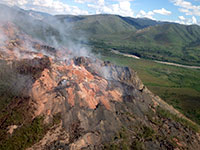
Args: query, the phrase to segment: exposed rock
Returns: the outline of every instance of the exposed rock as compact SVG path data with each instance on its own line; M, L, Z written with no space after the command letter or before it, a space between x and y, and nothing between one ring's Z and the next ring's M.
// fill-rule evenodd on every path
M100 139L99 135L95 135L94 133L88 133L86 134L80 139L73 143L69 146L70 150L80 150L84 148L87 148L94 149L95 144L96 145L100 145Z
M8 133L12 135L13 131L19 127L16 125L12 125L8 127Z
M147 89L138 77L135 71L127 67L119 67L97 59L84 57L72 57L69 53L63 54L59 53L56 49L34 41L28 37L24 39L35 48L34 53L24 46L22 40L14 38L14 41L8 40L5 45L0 47L4 51L0 53L2 61L14 71L18 75L30 77L30 84L24 83L25 87L21 88L20 96L17 97L18 103L12 102L6 110L11 109L9 113L11 114L13 108L26 104L23 115L28 112L31 114L28 120L29 122L35 118L40 116L44 116L44 120L46 124L51 124L54 114L61 113L62 124L54 127L37 143L29 149L69 149L73 150L84 149L104 149L114 145L117 149L125 149L124 146L126 146L130 149L179 149L200 149L200 141L199 136L193 128L180 119L175 118L178 117L186 118L177 111ZM15 31L10 31L9 26L5 30L6 35L18 37ZM0 120L0 125L5 126L4 123L9 115ZM17 47L19 53L24 55L17 56L14 47ZM187 120L190 124L195 125L191 120ZM168 116L175 115L170 118L165 116L167 112Z
M48 149L53 149L50 147L56 147L56 141L59 141L60 143L60 145L67 145L65 144L69 143L69 137L68 135L62 127L61 123L57 125L52 127L47 133L40 141L40 142L35 144L30 148L26 149L29 150L46 150L48 146ZM58 144L57 145L58 147Z

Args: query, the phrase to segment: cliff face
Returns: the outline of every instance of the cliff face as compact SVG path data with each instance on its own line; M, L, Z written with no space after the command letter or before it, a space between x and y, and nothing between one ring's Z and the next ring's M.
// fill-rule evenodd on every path
M16 74L8 79L10 84L8 87L14 89L9 92L17 91L17 94L4 110L10 112L6 115L0 118L0 122L1 128L8 129L7 134L15 134L15 130L17 130L27 122L31 122L36 118L40 116L44 117L44 124L50 125L55 115L60 114L61 122L55 125L49 129L40 141L29 147L29 149L69 149L73 150L84 149L171 149L200 149L200 137L194 123L187 119L178 112L152 93L144 86L134 70L126 67L119 67L95 58L85 57L75 57L67 52L60 51L52 47L46 46L23 35L20 36L15 30L12 31L12 25L0 29L9 37L5 40L0 52L1 64L7 70L9 74ZM5 124L6 120L11 116L12 112L17 107L18 109L23 108L24 123L15 125L11 122L10 124ZM5 71L1 74L4 78Z

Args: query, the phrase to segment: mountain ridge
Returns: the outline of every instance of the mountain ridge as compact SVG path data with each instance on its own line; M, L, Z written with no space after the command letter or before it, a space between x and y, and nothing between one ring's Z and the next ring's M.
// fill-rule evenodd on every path
M200 27L197 25L184 25L176 23L168 22L161 22L148 19L124 17L116 15L110 15L106 14L102 15L81 16L65 15L60 15L47 17L41 20L38 20L31 16L30 18L29 11L22 11L22 13L16 12L10 15L16 14L19 16L11 19L20 27L20 30L33 37L44 41L48 44L52 44L56 45L55 40L60 44L65 44L69 45L72 41L76 41L81 42L89 46L91 45L97 50L100 44L101 46L100 53L105 51L109 52L111 47L119 51L130 54L136 54L141 57L145 59L151 59L160 61L164 61L183 64L188 65L192 65L199 66L199 58L200 56L199 45ZM20 18L28 18L23 22L19 22ZM9 9L15 9L13 8L9 7ZM6 11L5 8L1 10Z
M106 62L89 55L84 57L77 56L73 49L62 47L57 48L47 45L41 41L36 41L29 36L19 31L14 23L7 23L0 26L1 31L5 37L5 41L0 46L0 63L2 67L0 82L4 86L1 90L0 102L5 105L0 112L0 123L1 129L0 144L0 148L5 150L14 149L24 149L28 148L33 149L68 149L72 150L85 149L150 149L173 149L177 148L182 149L189 149L200 148L200 142L199 127L161 99L149 91L143 84L135 71L127 67L121 67L113 65L109 62ZM48 136L53 134L54 137Z

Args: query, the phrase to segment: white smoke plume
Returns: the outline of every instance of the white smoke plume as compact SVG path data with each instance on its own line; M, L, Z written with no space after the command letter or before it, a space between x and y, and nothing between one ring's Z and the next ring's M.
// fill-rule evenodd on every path
M26 40L30 38L18 37L24 39L24 42L22 46L23 47L30 52L37 53L41 53L54 59L62 61L66 61L75 57L79 57L81 56L88 57L95 61L96 55L92 53L90 47L82 43L87 43L87 35L83 31L74 33L73 25L74 24L67 20L61 21L54 16L49 16L46 18L38 20L31 16L24 10L20 9L12 8L5 6L0 5L0 22L10 22L14 24L18 28L20 32L31 37L30 40ZM60 55L55 58L55 55L45 50L41 49L38 51L31 42L31 39L42 45L47 45L55 49ZM19 48L14 48L13 50L16 57L20 58L24 58L26 57L31 59L36 55L27 55L23 54ZM99 71L105 78L109 78L109 67L99 67ZM3 34L2 34L0 29L1 38L3 42L9 39ZM5 17L3 14L6 14L6 19Z

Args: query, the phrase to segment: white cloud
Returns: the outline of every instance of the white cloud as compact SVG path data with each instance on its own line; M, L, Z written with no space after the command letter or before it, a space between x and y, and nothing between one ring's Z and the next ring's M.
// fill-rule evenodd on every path
M174 4L176 6L180 7L179 11L182 12L183 12L187 15L189 15L194 16L192 15L196 16L200 16L200 5L194 5L190 2L183 0L171 0Z
M182 16L179 16L179 20L178 22L180 23L189 25L190 24L199 24L200 26L200 22L198 22L197 18L194 16L200 16L200 5L195 5L190 2L183 0L171 0L174 4L176 6L181 7L178 10L183 13L185 13L186 16L193 16L190 18L186 18ZM194 0L196 1L198 0Z
M178 16L179 20L175 22L182 24L188 24L185 22L187 22L186 18L183 16Z
M127 12L125 11L130 12L133 10L131 10L131 6L130 2L126 1L122 2L119 2L119 7L121 10Z
M114 1L120 2L129 1L129 2L132 1L136 1L134 0L111 0Z
M197 24L197 20L195 16L192 16L192 24Z
M179 8L178 10L181 12L186 13L186 14L189 13L189 10L184 8Z
M144 10L140 10L140 12L135 16L138 18L147 18L155 20L155 18L153 18L154 12L153 11L145 12Z
M165 15L169 15L172 13L164 8L161 9L158 9L146 12L147 11L141 10L140 10L138 14L135 16L138 18L143 18L141 17L145 18L148 18L154 20L156 19L153 17L155 14Z
M27 4L28 2L28 0L14 0L16 1L12 0L2 0L1 3L7 4L13 6L13 5L17 5L21 6Z
M97 4L101 6L103 6L105 2L103 1L105 0L97 0Z
M178 18L180 19L174 22L176 22L182 24L188 25L195 24L200 24L200 22L198 22L195 16L193 16L190 18L186 18L183 16L179 16Z
M185 18L186 17L182 16L177 17L181 20L185 20Z
M177 6L189 9L193 9L194 7L191 3L183 0L172 0L176 6Z
M99 0L94 4L88 4L88 7L93 8L96 12L98 14L104 13L109 14L116 14L124 16L132 16L133 18L134 13L132 9L131 8L131 4L129 0L124 0L117 2L119 3L111 4L107 4L103 1L105 0Z
M27 0L20 0L18 1L19 5L24 5L28 3Z
M74 0L75 2L80 3L86 3L94 1L92 0Z
M13 6L18 6L24 9L29 9L33 10L40 11L52 14L71 14L76 15L83 14L87 14L89 13L85 10L82 10L80 9L76 6L71 6L64 3L58 0L14 0L2 0L1 3L7 4Z
M3 2L0 2L1 3L3 3L8 4L13 6L15 5L20 7L24 9L28 9L45 12L52 14L63 14L84 15L89 14L87 10L83 10L76 6L72 6L65 3L60 0L15 0L0 0ZM116 14L124 16L132 16L133 18L134 13L132 9L131 8L131 1L134 1L132 0L111 0L115 3L113 4L111 4L107 2L104 0L74 0L74 2L78 3L87 4L90 10L92 8L94 12L98 14L103 13Z
M154 13L157 13L163 15L170 15L172 13L164 8L161 9L153 10Z

